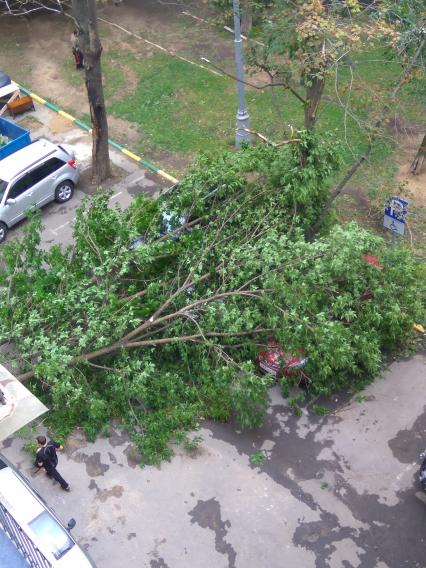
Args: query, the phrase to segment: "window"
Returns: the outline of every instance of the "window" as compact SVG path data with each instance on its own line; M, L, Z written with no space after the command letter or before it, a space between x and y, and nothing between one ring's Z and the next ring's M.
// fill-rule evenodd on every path
M56 559L60 559L64 554L74 546L74 542L67 533L47 511L45 511L28 523L28 524L31 529L37 536L46 548L54 555Z
M18 197L28 189L32 186L30 175L28 173L14 183L10 191L9 190L8 198L16 199Z
M31 179L32 181L32 185L35 185L56 171L66 163L57 158L51 158L30 172Z

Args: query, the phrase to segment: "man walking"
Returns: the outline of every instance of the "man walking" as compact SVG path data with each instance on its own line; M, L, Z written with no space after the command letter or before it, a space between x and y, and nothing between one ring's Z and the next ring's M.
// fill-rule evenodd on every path
M69 485L62 477L59 473L56 468L58 464L58 458L56 452L57 449L62 451L63 446L52 440L48 442L45 436L37 436L36 440L40 446L36 454L36 464L38 468L44 467L45 470L48 477L52 478L59 482L61 487L65 491L69 491L70 489Z

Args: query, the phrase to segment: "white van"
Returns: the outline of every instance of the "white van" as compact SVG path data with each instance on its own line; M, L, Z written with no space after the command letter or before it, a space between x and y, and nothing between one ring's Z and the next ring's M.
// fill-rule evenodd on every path
M0 454L0 529L3 540L7 537L12 541L16 548L11 550L5 565L9 568L21 567L21 561L13 560L19 550L21 558L25 558L24 565L36 568L94 568L94 564L83 551L70 534L70 530L76 524L72 518L66 528L32 487L29 482L4 456ZM2 546L2 554L7 555L6 546Z

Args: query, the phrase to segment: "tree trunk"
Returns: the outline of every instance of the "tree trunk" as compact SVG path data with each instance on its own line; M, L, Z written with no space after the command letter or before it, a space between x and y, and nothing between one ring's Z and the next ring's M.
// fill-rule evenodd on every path
M305 119L304 120L304 125L306 130L312 130L315 126L317 116L317 112L323 93L325 81L317 75L311 74L307 76L306 85L306 102L304 110Z
M417 175L420 174L422 167L424 161L426 157L426 132L424 136L424 137L417 153L417 154L410 167L410 171L413 175Z
M242 8L241 12L242 16L241 21L241 30L243 34L247 36L250 32L252 27L253 17L252 0L242 0Z
M92 179L95 184L100 184L111 175L108 138L108 126L103 91L101 65L102 46L98 34L96 8L96 0L72 0L73 15L76 22L79 34L79 44L84 57L85 78L90 108L92 127Z

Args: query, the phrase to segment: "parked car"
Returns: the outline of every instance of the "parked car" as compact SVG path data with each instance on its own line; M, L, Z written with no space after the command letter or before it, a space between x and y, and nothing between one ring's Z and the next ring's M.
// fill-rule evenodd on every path
M70 520L66 528L55 514L47 505L40 495L34 490L29 481L0 453L0 527L4 543L7 536L14 544L16 549L10 551L10 558L7 567L22 566L18 561L14 561L17 549L30 565L35 566L57 568L93 568L94 564L76 542L69 531L76 525L74 518Z
M57 145L45 139L39 139L2 160L0 164L0 242L4 241L9 229L26 216L27 212L39 208L52 201L65 204L71 198L80 175L73 150L65 144Z
M196 224L196 220L192 211L186 210L178 214L172 213L170 203L170 196L179 193L181 187L179 182L166 190L159 198L160 204L160 216L158 226L158 232L159 236L163 237L172 233L177 233L169 237L171 240L178 241L183 233L190 229L189 227L179 231L180 228L187 224ZM147 243L147 239L146 235L140 235L130 242L130 250L136 250ZM218 186L212 186L202 198L207 203L214 198L219 188Z
M267 345L267 349L261 352L256 360L257 365L262 372L272 374L276 379L286 376L294 376L296 372L306 366L308 359L301 348L297 354L292 354L285 350L276 341L269 341Z
M426 492L426 450L420 454L420 457L422 461L421 466L419 472L419 479L422 489L422 490Z

